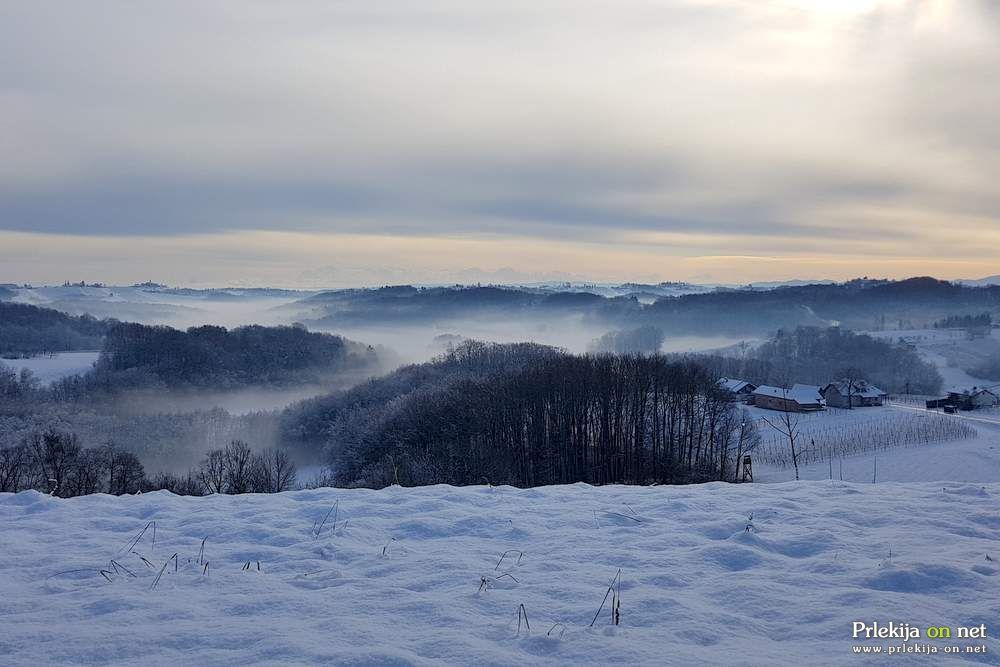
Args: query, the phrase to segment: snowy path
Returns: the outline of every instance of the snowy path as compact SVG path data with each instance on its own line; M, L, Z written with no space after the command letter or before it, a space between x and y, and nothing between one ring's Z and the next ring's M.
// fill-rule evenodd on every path
M624 664L665 665L877 664L851 653L850 623L856 620L951 626L986 624L994 637L1000 630L1000 485L805 483L671 487L567 486L536 489L424 487L376 491L327 489L260 496L181 498L164 492L117 498L99 495L61 501L35 492L0 494L0 661L12 665L86 664L201 665L267 664L434 665ZM588 627L617 568L622 568L621 626L613 628L606 608L594 629ZM969 656L970 664L1000 664L1000 641L989 638L987 655ZM157 522L134 547L153 567L123 548L150 521ZM523 602L532 630L517 632L516 611ZM109 582L98 573L112 558L138 576L110 567ZM311 530L340 501L317 539ZM196 561L204 537L209 576ZM524 550L521 562L513 554L496 568L501 551ZM164 562L168 564L155 591L150 588ZM485 576L490 590L477 592Z

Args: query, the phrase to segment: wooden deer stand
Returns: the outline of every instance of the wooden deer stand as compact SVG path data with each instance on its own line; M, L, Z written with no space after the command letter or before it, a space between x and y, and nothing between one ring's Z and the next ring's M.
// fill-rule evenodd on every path
M742 481L746 482L748 481L753 482L752 460L750 455L746 455L743 457L742 476Z

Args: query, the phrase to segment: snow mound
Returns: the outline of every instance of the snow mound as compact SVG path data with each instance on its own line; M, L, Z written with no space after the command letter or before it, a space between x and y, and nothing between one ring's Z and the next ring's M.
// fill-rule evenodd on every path
M905 622L918 626L993 624L1000 615L996 576L1000 559L999 485L801 483L760 485L712 484L682 487L564 486L525 490L503 487L390 488L381 491L324 489L279 494L185 498L163 492L123 497L99 495L63 500L32 492L0 495L0 654L3 664L283 665L296 664L380 665L713 664L859 664L850 634L853 621ZM610 583L620 568L620 625L613 626L609 601L591 626ZM978 663L1000 664L1000 643L991 637ZM521 604L528 620L517 628Z

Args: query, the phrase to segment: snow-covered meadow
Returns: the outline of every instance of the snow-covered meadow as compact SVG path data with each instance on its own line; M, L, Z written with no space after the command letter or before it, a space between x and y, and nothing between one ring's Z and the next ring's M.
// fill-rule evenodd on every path
M323 489L269 495L178 497L165 492L119 497L100 495L61 500L34 492L0 495L0 663L13 665L84 664L202 665L265 664L437 665L618 664L680 665L865 664L866 658L852 654L852 621L906 622L917 626L986 624L994 635L1000 607L1000 484L927 483L878 484L814 481L801 483L640 487L578 485L520 490L507 487L394 487L379 491ZM1000 641L925 641L920 643L988 646L986 653L961 656L977 664L1000 664ZM620 626L612 625L610 596L592 628L592 620L620 568ZM518 612L522 603L527 619L518 632Z
M0 365L6 365L19 372L23 369L30 370L41 383L48 384L68 376L85 373L92 368L99 356L99 351L83 351L81 352L62 352L21 359L0 359Z

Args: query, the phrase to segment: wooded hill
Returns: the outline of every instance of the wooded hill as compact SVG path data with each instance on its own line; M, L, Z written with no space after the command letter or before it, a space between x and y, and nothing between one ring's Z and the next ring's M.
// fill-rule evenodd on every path
M113 320L99 320L88 315L73 316L54 310L31 305L0 301L0 356L29 356L52 352L83 350L97 350L102 347L104 335L117 323Z

